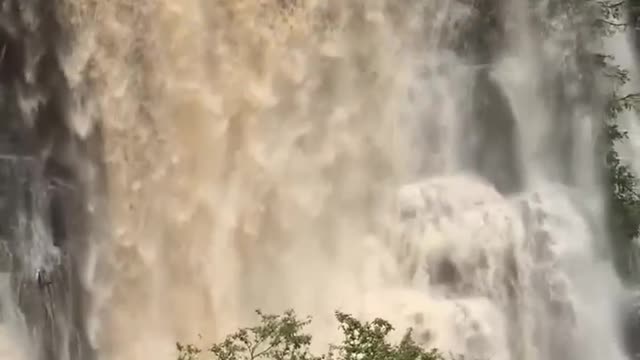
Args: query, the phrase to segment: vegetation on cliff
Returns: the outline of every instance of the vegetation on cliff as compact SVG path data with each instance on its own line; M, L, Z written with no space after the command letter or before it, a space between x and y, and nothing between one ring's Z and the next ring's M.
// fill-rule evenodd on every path
M620 127L619 116L626 111L637 111L640 104L640 94L634 93L620 93L623 86L630 80L628 70L619 66L611 54L595 54L596 62L600 67L605 76L613 82L612 92L606 105L605 134L605 161L607 173L608 191L608 221L615 264L619 273L626 282L637 283L640 279L637 265L638 249L635 240L638 236L640 231L640 199L638 175L633 173L629 165L622 160L616 148L617 144L628 139L627 131ZM595 30L602 36L610 36L618 31L627 31L630 24L635 23L637 15L635 10L640 4L639 0L624 0L622 1L599 1L599 15L594 25Z

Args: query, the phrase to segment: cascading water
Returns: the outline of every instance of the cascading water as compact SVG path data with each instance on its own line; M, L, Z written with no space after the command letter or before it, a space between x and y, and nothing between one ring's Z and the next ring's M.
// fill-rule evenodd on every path
M274 1L240 0L126 1L63 0L54 9L66 37L55 51L65 82L64 125L79 144L64 152L82 186L90 235L73 238L81 245L69 246L83 272L80 281L86 290L73 297L83 310L58 312L63 344L83 343L82 333L98 359L173 359L175 341L215 340L251 320L254 308L275 312L289 308L314 316L311 331L320 344L336 339L332 312L338 308L363 318L384 317L399 328L414 327L418 342L474 357L498 360L555 359L623 359L615 322L615 307L621 288L611 265L600 255L606 245L603 199L596 151L603 103L593 70L584 60L590 9L566 1L342 0ZM91 356L68 345L55 347L50 359L85 359ZM17 11L28 15L34 0L15 5ZM8 296L2 308L15 310Z

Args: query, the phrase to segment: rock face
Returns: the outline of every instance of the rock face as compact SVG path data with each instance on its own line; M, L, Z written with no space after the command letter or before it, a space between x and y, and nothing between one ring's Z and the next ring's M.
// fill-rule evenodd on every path
M482 69L476 74L473 90L473 117L467 127L468 136L474 138L467 153L473 154L470 160L471 168L489 181L500 191L504 193L509 193L519 190L522 185L521 173L518 165L517 150L518 135L514 117L508 101L502 90L486 69Z
M82 260L83 244L87 236L84 187L79 170L89 161L90 145L95 139L79 140L66 126L68 92L67 83L59 62L60 50L65 40L63 30L56 16L56 2L35 0L0 0L0 141L0 271L10 273L13 296L24 318L28 332L33 338L28 340L39 353L33 355L40 360L92 359L84 329L83 310L85 297L80 283L79 268Z
M630 26L628 27L630 30L633 37L636 54L640 52L640 1L636 0L629 0L626 7L627 13L626 19Z
M622 321L622 330L625 349L629 357L633 359L640 359L640 353L640 295L636 293L628 298L622 307L621 317Z
M470 86L470 111L463 128L461 143L465 146L461 153L468 154L464 161L466 168L483 177L504 194L516 193L522 189L524 176L519 151L523 138L527 136L522 124L517 123L512 101L508 96L499 74L502 63L509 55L504 52L514 40L510 36L513 27L526 26L518 21L505 1L495 0L460 0L459 2L468 6L470 15L461 25L451 45L456 54L474 69L473 82ZM554 131L546 134L539 156L546 159L549 175L555 181L570 185L580 180L572 178L576 172L572 151L577 131L571 121L564 120L576 116L572 111L580 104L598 104L593 89L592 64L581 39L587 26L577 20L569 25L575 27L575 32L571 33L578 48L574 57L565 60L569 64L561 68L550 64L548 72L536 90L543 94L543 100L546 110L542 117L556 125ZM553 31L551 23L567 21L557 17L566 12L576 19L584 18L582 7L573 5L573 10L555 10L571 2L549 2L545 20L531 23L531 36L548 36L542 34ZM532 45L533 51L542 53L546 50L540 45ZM527 65L517 63L517 67Z
M471 93L471 107L467 121L463 127L462 142L467 147L461 152L471 155L463 161L468 168L490 182L502 193L509 193L517 191L522 187L522 176L518 164L517 145L519 141L514 114L510 104L503 90L492 73L495 63L502 55L506 37L504 15L501 9L503 2L498 0L462 0L461 3L469 7L471 16L461 26L460 31L453 41L452 47L459 56L472 64L475 70Z

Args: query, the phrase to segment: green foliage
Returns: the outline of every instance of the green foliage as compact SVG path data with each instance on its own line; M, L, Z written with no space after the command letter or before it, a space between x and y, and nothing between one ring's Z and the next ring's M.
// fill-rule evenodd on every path
M608 181L610 185L609 212L609 224L612 231L612 238L617 270L628 280L633 275L631 267L633 259L629 256L634 253L633 248L633 239L638 236L640 227L640 196L638 192L638 180L632 172L627 164L623 163L612 145L607 153L606 162L608 169ZM620 131L617 125L613 123L608 125L608 139L613 143L627 138L626 132Z
M437 349L426 351L415 343L411 335L411 330L407 331L399 344L393 345L387 341L387 335L394 329L389 322L378 318L372 321L363 323L351 316L343 313L337 312L336 317L340 323L340 327L344 335L344 339L341 345L334 348L338 350L338 359L349 360L442 360L443 358Z
M177 344L178 360L254 360L258 359L281 360L445 360L436 349L426 351L415 343L411 336L411 331L407 332L398 344L393 344L386 339L393 328L390 323L381 319L376 319L370 322L362 322L347 314L335 312L343 338L340 344L330 346L327 353L319 356L313 355L310 350L311 336L302 332L305 326L310 323L310 319L299 320L293 311L289 310L282 315L267 315L257 311L261 323L256 326L241 329L230 335L222 342L203 349L191 344Z
M621 276L628 281L637 281L634 269L634 256L636 252L634 240L640 233L640 195L638 191L638 180L627 164L623 162L615 148L616 144L627 139L627 133L619 128L618 121L619 115L625 111L638 111L640 103L640 94L628 94L620 97L617 90L630 80L628 71L616 64L612 55L594 54L595 65L600 68L605 77L611 80L614 89L607 104L605 125L606 145L604 153L609 187L608 202L608 223L612 238L612 244L616 268ZM599 1L600 15L595 24L596 29L600 30L603 36L609 36L614 32L626 29L626 18L625 9L634 1L622 0L620 1Z
M602 73L608 78L613 81L614 86L618 87L630 81L628 71L622 68L618 64L613 63L614 57L609 55L599 54L594 54L594 64L600 68ZM612 100L616 103L618 99L615 95ZM617 105L613 103L609 105Z
M257 310L257 313L261 319L261 325L241 329L229 336L221 343L212 345L206 351L216 359L223 360L250 360L264 358L278 360L314 360L319 359L308 352L311 341L311 337L300 332L311 320L298 320L293 311L287 311L283 316L267 315ZM178 343L177 348L179 352L178 360L197 360L204 351L192 344L185 345Z

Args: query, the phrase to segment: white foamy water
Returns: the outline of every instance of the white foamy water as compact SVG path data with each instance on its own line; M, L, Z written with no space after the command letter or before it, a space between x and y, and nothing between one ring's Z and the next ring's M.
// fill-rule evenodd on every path
M88 205L96 214L83 280L91 298L87 318L90 338L100 360L172 359L175 340L217 339L253 319L253 309L275 312L290 308L315 319L310 329L320 345L336 338L333 310L340 309L363 318L384 317L400 329L414 326L419 343L478 358L498 360L557 359L623 359L614 323L619 284L610 265L597 253L606 243L602 191L594 156L600 114L581 88L583 72L575 60L579 18L549 10L555 2L497 1L492 15L501 26L473 25L490 16L464 1L311 0L307 1L202 0L114 1L65 0L59 8L74 36L68 52L60 52L72 91L70 123L81 137L102 130L108 185L106 194L95 192ZM469 55L462 46L479 35L497 48L489 56ZM93 180L99 170L87 167L85 179ZM99 205L105 197L108 205L104 213Z
M5 273L0 273L0 359L28 360L34 358L35 351L33 351L33 347L29 346L29 336L23 316L17 308L15 301L12 297L10 286L9 274Z

